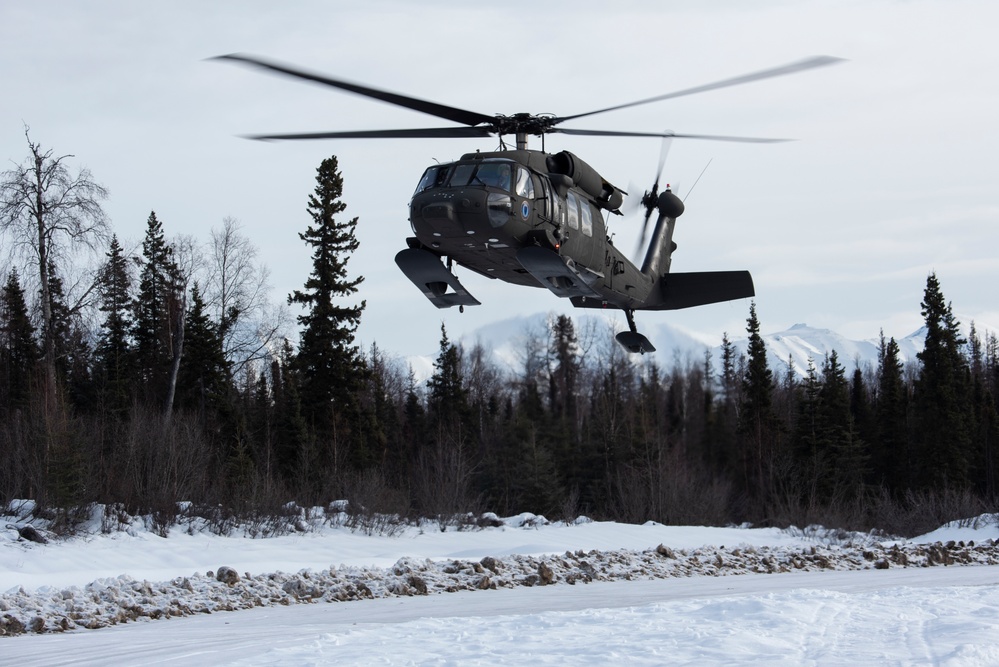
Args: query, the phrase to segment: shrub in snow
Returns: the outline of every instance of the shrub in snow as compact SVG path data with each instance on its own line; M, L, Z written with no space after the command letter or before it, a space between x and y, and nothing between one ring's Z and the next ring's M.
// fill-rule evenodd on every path
M35 529L31 524L19 527L12 525L8 525L7 528L16 530L18 533L20 538L25 540L42 544L46 544L48 541L40 532Z
M486 528L490 527L497 528L505 525L503 521L493 512L486 512L479 516L476 522L476 525L481 528Z

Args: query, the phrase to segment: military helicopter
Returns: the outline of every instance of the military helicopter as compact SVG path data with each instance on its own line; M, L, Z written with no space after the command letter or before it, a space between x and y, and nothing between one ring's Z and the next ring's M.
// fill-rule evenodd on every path
M596 170L568 150L550 154L544 151L544 135L555 133L578 136L653 137L760 143L787 141L780 139L660 132L630 132L561 128L562 123L603 113L790 74L839 62L838 57L818 56L777 67L637 101L568 116L529 114L487 115L345 81L247 55L231 54L217 57L339 89L455 122L458 126L433 128L250 135L257 140L297 140L363 138L478 138L499 135L500 151L466 153L454 162L429 166L421 177L410 202L409 220L414 234L394 259L401 270L437 308L480 305L453 273L454 263L482 275L517 285L545 288L577 307L622 309L630 329L617 335L618 342L631 353L648 353L656 349L637 329L633 312L641 310L673 310L755 296L753 281L748 271L670 273L676 219L684 212L684 204L668 187L659 193L659 180L667 152L663 150L653 188L643 194L640 205L645 209L642 240L653 213L659 214L640 269L613 243L608 233L606 214L620 215L626 192L604 179ZM527 137L541 136L542 151L527 149ZM515 148L507 147L503 137L515 136Z

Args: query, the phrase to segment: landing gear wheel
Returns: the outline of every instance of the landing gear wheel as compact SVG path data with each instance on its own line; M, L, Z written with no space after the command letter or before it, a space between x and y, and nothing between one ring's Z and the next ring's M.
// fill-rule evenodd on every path
M630 331L626 332L621 332L616 335L616 340L629 352L643 354L649 352L654 352L656 348L652 344L645 336L637 332L637 328L634 321L633 310L629 309L625 309L626 316L629 326Z

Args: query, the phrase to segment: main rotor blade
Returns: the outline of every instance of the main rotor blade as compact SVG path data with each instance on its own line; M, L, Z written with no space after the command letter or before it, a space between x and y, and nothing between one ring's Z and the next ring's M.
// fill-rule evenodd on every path
M360 138L364 139L377 138L465 138L488 137L493 133L487 128L473 127L454 127L447 128L404 129L388 130L346 131L282 134L258 135L247 135L246 138L264 141L281 140L338 139Z
M360 95L376 99L448 120L470 126L486 123L493 123L496 118L489 116L387 91L381 90L310 72L293 67L267 61L251 56L240 54L228 54L211 58L215 60L229 60L243 63L294 77L337 88Z
M556 123L602 113L703 92L734 86L775 77L791 74L819 67L835 64L843 61L843 59L830 56L817 56L785 65L735 77L704 85L686 89L650 98L575 115L562 117L555 119Z
M553 133L561 133L570 135L591 136L649 137L658 137L692 139L750 143L776 143L794 141L793 139L781 138L768 138L695 134L691 134L668 132L651 133L595 130L584 130L555 127L548 130Z

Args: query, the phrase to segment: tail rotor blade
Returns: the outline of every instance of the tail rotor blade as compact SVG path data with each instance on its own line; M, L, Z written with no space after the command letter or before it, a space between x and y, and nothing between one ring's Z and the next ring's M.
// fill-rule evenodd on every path
M652 214L656 209L659 191L659 183L671 145L674 134L668 129L663 136L661 146L659 160L654 183L651 190L646 192L640 204L645 208L643 223L636 250L635 256L640 257L645 245L649 221Z

